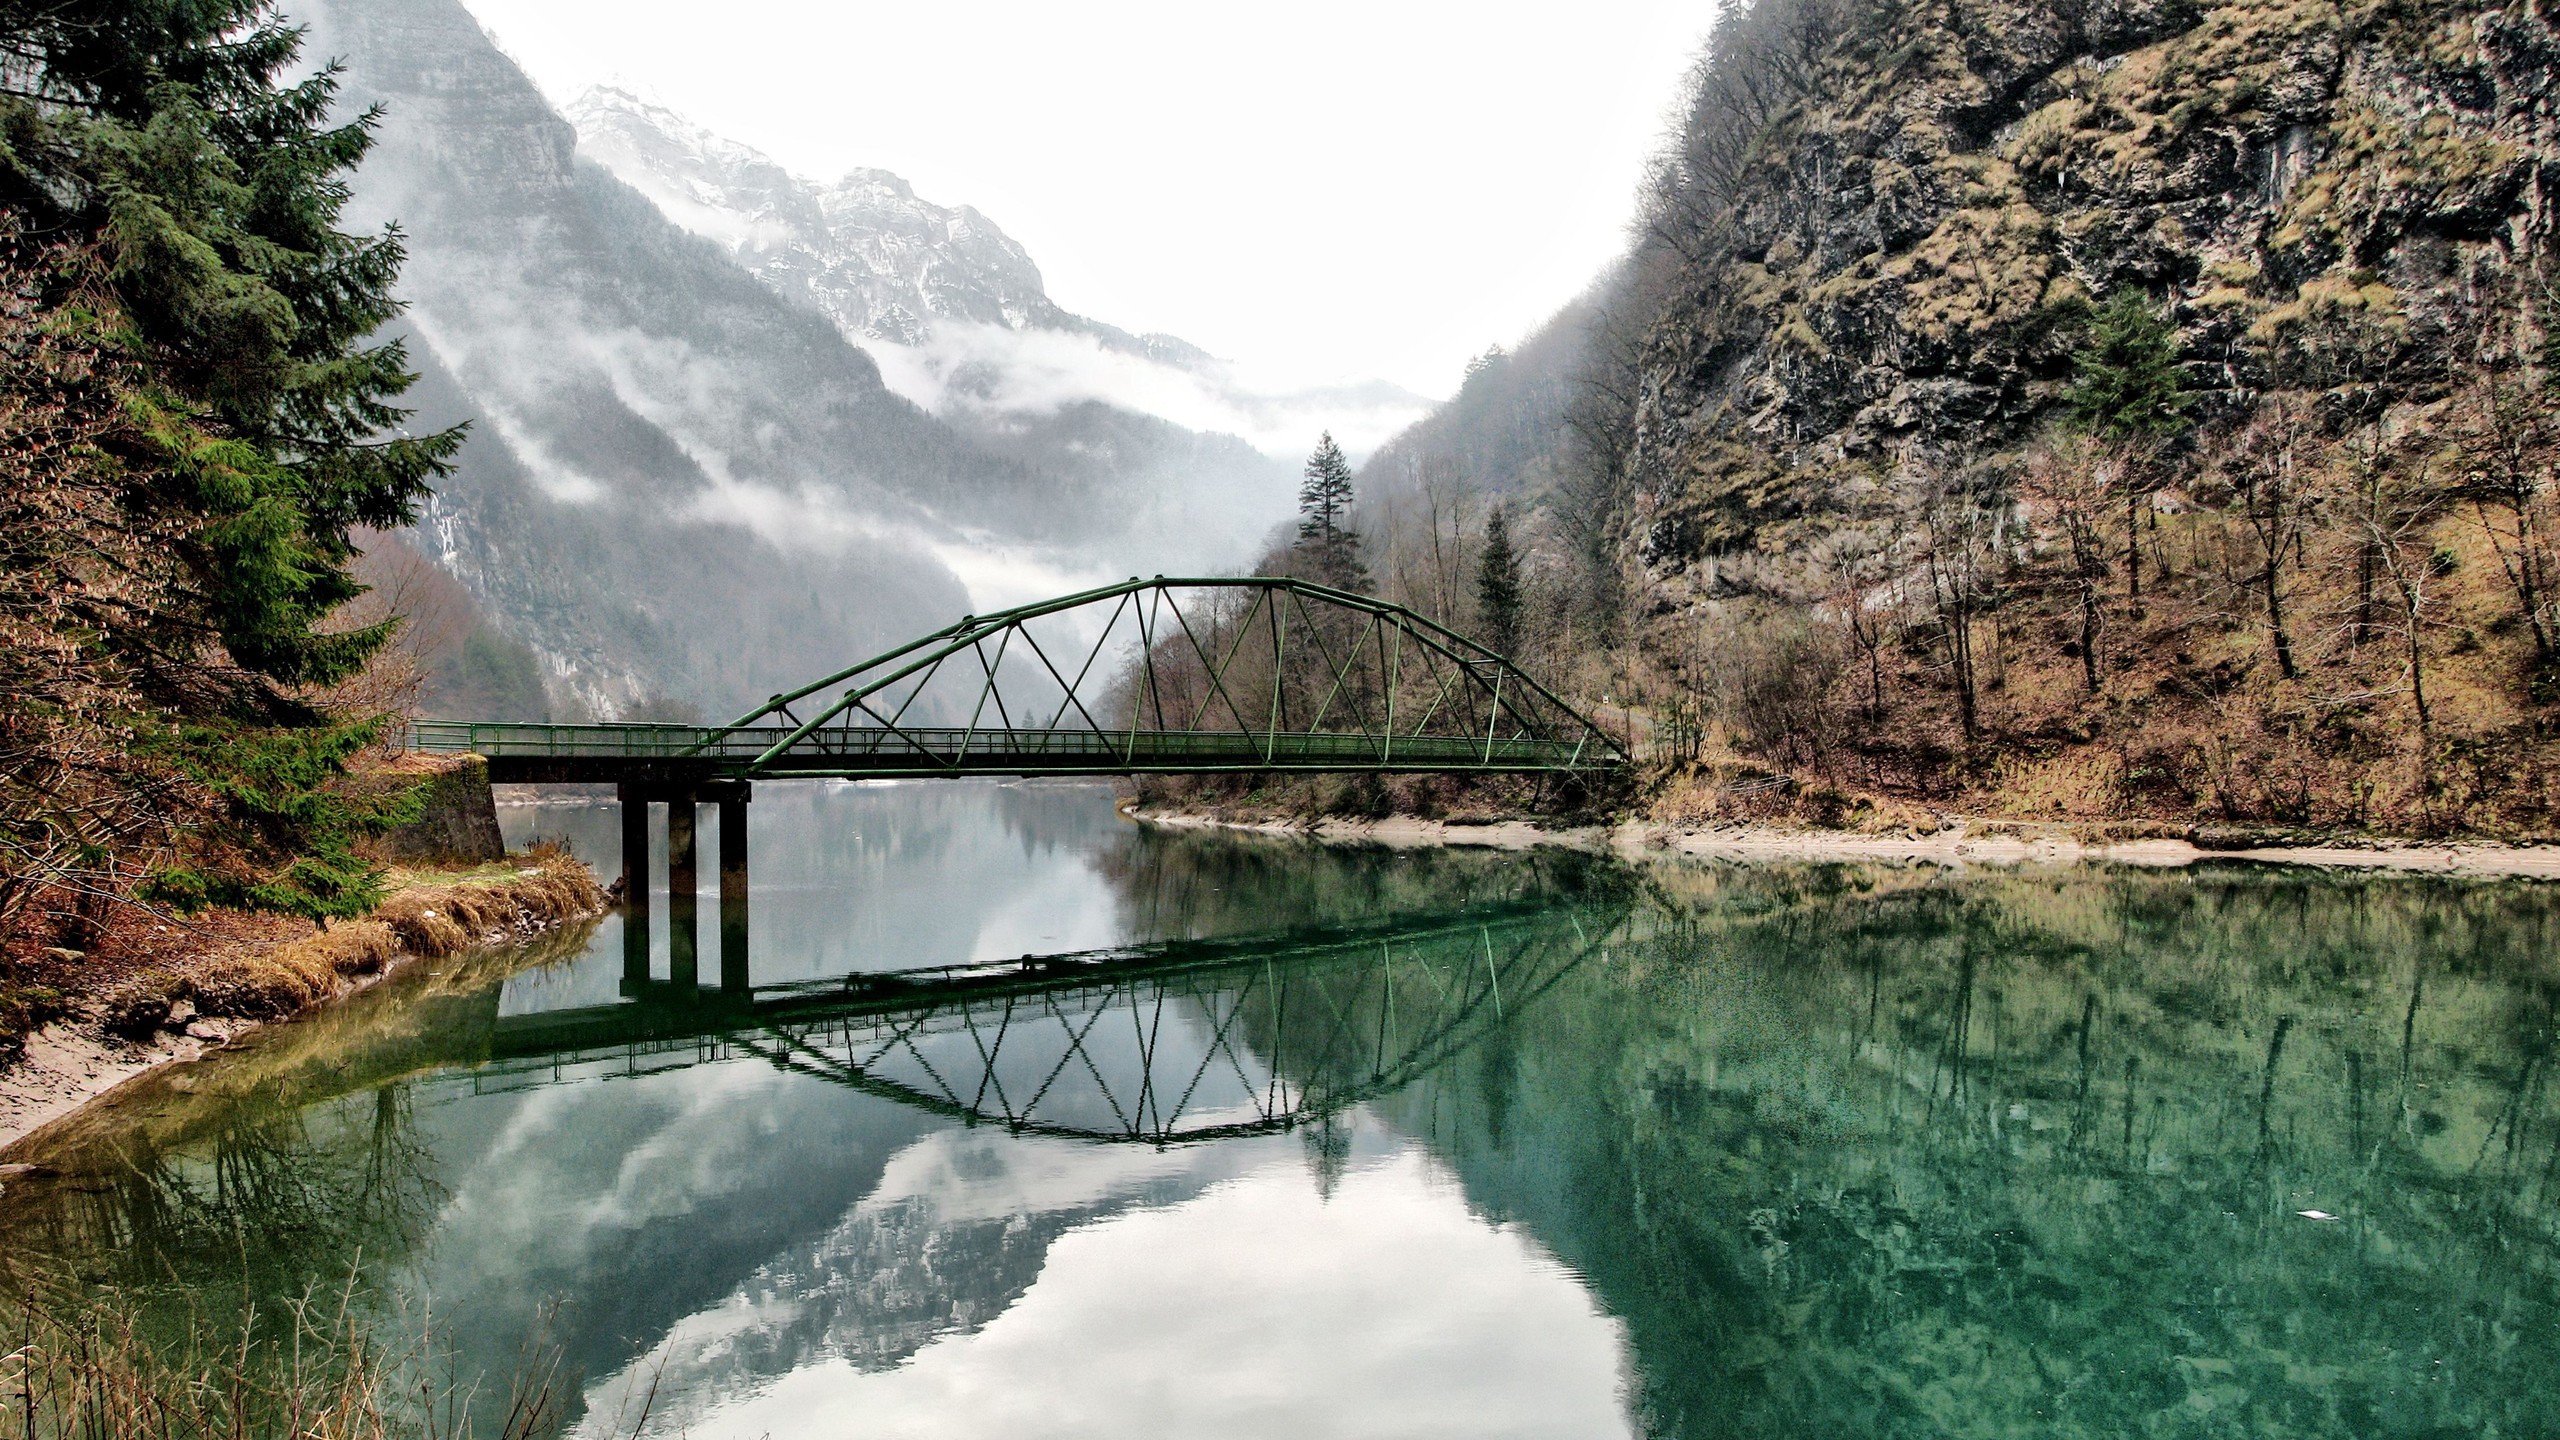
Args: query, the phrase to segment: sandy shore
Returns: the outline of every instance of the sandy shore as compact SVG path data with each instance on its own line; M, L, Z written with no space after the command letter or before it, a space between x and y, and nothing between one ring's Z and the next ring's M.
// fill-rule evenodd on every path
M2264 847L2241 850L2205 849L2183 839L2089 840L2064 827L2003 824L1985 827L1958 825L1934 832L1873 834L1753 825L1686 827L1630 822L1608 827L1549 828L1527 821L1459 825L1400 816L1373 821L1331 819L1309 823L1232 820L1202 813L1132 809L1126 812L1141 822L1168 826L1221 828L1405 847L1450 845L1513 848L1560 846L1637 856L1670 854L1729 860L1853 860L2000 865L2106 863L2175 868L2206 861L2385 870L2462 876L2560 879L2560 846L2386 842L2362 845Z
M23 1056L0 1076L0 1156L5 1156L18 1141L134 1079L166 1065L195 1060L229 1036L255 1027L244 1022L219 1037L161 1033L145 1041L122 1041L79 1022L63 1021L44 1026L29 1034Z
M606 898L584 866L565 859L524 868L503 861L496 869L512 871L512 878L415 885L393 894L375 915L397 921L342 922L334 936L369 944L379 957L329 972L319 992L292 1012L303 1013L375 984L414 963L478 945L520 943L552 929L600 914ZM34 1133L166 1065L191 1062L268 1022L242 1015L200 1015L193 1000L186 1000L144 1038L128 1038L112 1032L94 1001L78 1016L54 1021L29 1032L22 1055L0 1071L0 1163ZM219 963L240 964L240 954L215 954L177 965L169 976L183 986ZM265 948L268 955L315 945L312 936ZM581 880L562 903L560 876L572 868Z

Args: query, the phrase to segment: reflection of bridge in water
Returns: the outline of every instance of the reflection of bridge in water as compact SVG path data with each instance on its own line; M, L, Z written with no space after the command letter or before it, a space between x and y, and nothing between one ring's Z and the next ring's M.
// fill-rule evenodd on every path
M1624 912L1546 911L1292 939L1173 943L1112 952L874 975L740 993L652 985L635 1003L500 1017L478 1084L647 1073L752 1056L778 1067L966 1122L1055 1137L1162 1144L1286 1131L1404 1087L1532 1004L1611 939Z

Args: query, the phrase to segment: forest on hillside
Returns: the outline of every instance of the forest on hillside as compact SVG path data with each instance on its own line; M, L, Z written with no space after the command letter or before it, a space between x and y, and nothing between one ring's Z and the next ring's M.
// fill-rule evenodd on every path
M2560 71L2560 36L2533 6L2264 0L1953 4L1945 0L1762 0L1727 8L1695 67L1621 262L1535 336L1477 361L1458 397L1363 468L1358 522L1384 593L1465 625L1483 516L1499 501L1526 537L1525 654L1592 704L1629 705L1631 733L1663 773L1650 803L1665 819L1789 809L1810 819L1895 821L1953 810L2021 817L2529 835L2554 832L2554 702L2560 702L2559 361L2549 162L2560 150L2544 97Z

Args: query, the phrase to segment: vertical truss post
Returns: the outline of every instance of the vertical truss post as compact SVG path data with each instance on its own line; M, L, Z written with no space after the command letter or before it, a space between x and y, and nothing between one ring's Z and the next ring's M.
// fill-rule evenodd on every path
M1381 614L1377 624L1377 675L1388 690L1388 726L1385 730L1385 737L1377 741L1377 764L1387 764L1395 755L1395 680L1405 655L1405 628L1401 625L1390 625ZM1388 653L1388 633L1395 632L1395 654Z
M1276 598L1270 604L1272 647L1271 679L1272 697L1269 723L1263 758L1269 764L1276 756L1277 736L1285 719L1285 651L1286 628L1285 607Z

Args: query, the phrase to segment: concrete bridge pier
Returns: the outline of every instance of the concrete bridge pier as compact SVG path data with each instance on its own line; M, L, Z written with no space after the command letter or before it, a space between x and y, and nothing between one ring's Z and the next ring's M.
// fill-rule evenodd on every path
M651 888L649 831L649 799L645 788L627 781L616 786L621 822L622 869L625 895L623 991L635 995L648 984L651 972Z
M747 809L752 786L740 780L713 787L718 808L721 990L741 994L751 989L748 943L748 832Z
M748 805L752 787L745 781L701 781L697 782L622 782L616 789L621 811L625 900L623 993L642 994L651 986L652 881L649 839L649 806L662 800L667 806L667 873L670 988L683 992L699 987L698 810L704 802L718 806L719 938L720 983L723 991L744 992L751 988L748 948Z
M698 801L689 786L670 794L668 805L669 984L680 992L698 987L697 927L698 881L696 857L696 828Z

